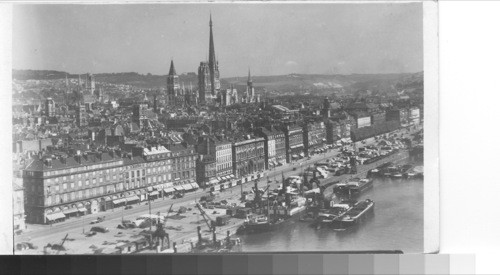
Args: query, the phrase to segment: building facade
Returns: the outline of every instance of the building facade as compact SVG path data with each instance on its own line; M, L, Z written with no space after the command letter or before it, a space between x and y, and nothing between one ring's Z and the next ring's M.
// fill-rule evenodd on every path
M233 172L233 159L232 154L233 154L231 142L227 141L220 140L215 142L216 167L216 177L230 176Z
M216 177L229 176L233 173L232 145L232 143L226 140L217 137L209 136L203 136L198 139L197 150L198 154L203 155L210 155L215 159L216 163Z
M256 134L264 138L265 142L265 151L266 159L265 161L266 169L269 169L278 166L281 161L282 165L284 161L285 164L286 162L285 134L283 132L276 129L272 127L268 128L259 128L256 132Z
M156 199L165 195L170 195L173 191L173 184L171 170L172 172L172 165L171 152L163 146L157 145L158 146L140 147L137 148L138 154L144 158L145 176L141 178L147 182L147 193L142 193L140 197L141 201L148 199ZM125 174L125 185L130 184L133 179L137 180L137 174L134 176L134 172L130 171ZM138 176L142 176L141 172Z
M171 170L174 189L182 190L187 191L191 191L190 184L193 185L192 183L196 183L196 163L197 155L193 146L182 144L176 144L172 145L170 144L166 146L171 152L171 160L172 168Z
M50 156L34 159L23 172L23 185L26 197L25 202L26 220L31 223L49 223L54 222L75 216L97 213L120 205L121 201L130 199L128 203L136 203L140 201L139 195L147 190L143 190L147 185L146 179L145 160L141 157L135 157L131 154L123 154L119 151L111 151L107 152L94 152L82 153L78 152L74 155L69 157L58 157Z
M340 125L337 121L327 120L325 124L326 135L326 139L328 144L334 144L339 140L342 138L342 133Z
M232 143L232 147L233 155L232 153L233 163L233 173L236 178L240 178L257 173L261 172L265 170L265 165L264 138L260 138L250 137L251 138L239 140Z
M285 135L285 146L287 150L286 155L287 163L289 163L293 160L297 160L305 156L304 151L304 144L303 131L302 127L296 126L288 125L283 128Z
M215 158L211 155L201 155L197 158L196 167L196 174L197 182L200 187L205 188L209 186L212 181L216 178L216 163Z
M304 150L305 156L309 156L317 149L323 146L326 142L326 131L325 126L323 122L312 122L310 123L304 124L303 128L304 144Z

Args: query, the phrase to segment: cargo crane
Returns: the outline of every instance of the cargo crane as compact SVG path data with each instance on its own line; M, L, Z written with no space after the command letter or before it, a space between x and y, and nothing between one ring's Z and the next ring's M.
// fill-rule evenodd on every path
M61 251L65 251L64 243L65 243L69 234L65 234L67 235L63 238L61 243L59 244L53 244L51 245L50 243L45 246L44 248L44 252L46 255L46 248L50 247L53 250L57 250L56 254L57 256L60 252Z
M167 238L167 245L168 249L170 246L170 242L169 235L165 230L167 221L172 208L174 204L172 204L169 209L167 213L163 222L162 224L158 219L157 223L157 227L156 230L153 234L153 236L158 242L158 240L161 241L161 247L163 250L164 244L164 239Z
M254 194L255 194L253 202L251 203L253 208L261 208L262 206L262 195L266 193L266 192L269 188L269 179L268 182L268 186L264 190L263 192L259 190L258 186L258 182L259 181L255 180L253 190L254 188Z
M313 177L309 180L307 175L305 172L303 175L303 185L304 185L310 190L314 189L313 184L317 184L316 185L318 188L320 186L320 182L317 176L317 171L315 170L313 170ZM311 166L309 166L307 170L309 171L311 170Z
M194 203L200 212L207 226L212 234L212 239L214 244L215 244L217 240L216 237L216 224L214 220L213 221L203 209L199 202ZM201 234L201 227L198 227L198 232L199 244L201 244L201 239L202 241Z

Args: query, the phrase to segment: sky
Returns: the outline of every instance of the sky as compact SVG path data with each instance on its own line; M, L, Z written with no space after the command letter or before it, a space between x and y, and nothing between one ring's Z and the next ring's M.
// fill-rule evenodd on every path
M218 59L221 77L246 76L250 67L253 76L280 75L294 73L313 74L390 73L417 72L423 70L423 15L421 3L307 4L186 4L70 5L50 4L15 5L13 12L13 69L55 70L73 73L101 73L134 72L164 75L168 73L170 59L174 60L177 73L196 72L200 62L207 60L209 39L209 17L212 13L215 50Z

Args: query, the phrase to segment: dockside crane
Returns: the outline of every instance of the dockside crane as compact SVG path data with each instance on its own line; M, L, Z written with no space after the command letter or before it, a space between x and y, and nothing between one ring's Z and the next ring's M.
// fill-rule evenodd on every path
M56 255L58 255L61 251L65 251L67 249L64 247L64 243L65 243L67 239L69 234L65 234L67 235L63 238L61 243L59 244L48 244L45 248L49 247L53 250L57 250Z
M216 235L216 224L214 220L203 210L203 208L199 202L196 202L195 204L203 218L209 229L212 234L212 239L214 244L215 244L217 240ZM198 227L198 232L199 244L201 244L201 229L202 228Z
M162 224L160 221L158 221L156 226L157 226L156 230L153 234L153 237L161 241L161 247L163 250L164 246L164 241L166 237L167 239L168 248L170 247L170 243L169 234L165 231L166 225L169 215L174 204L172 204L169 209L163 222Z

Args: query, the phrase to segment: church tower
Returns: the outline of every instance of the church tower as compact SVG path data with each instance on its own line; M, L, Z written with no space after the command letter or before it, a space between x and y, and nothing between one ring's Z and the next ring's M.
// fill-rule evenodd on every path
M220 94L219 96L221 86L220 81L219 67L218 62L216 58L215 51L213 33L213 25L211 16L210 14L209 28L210 26L209 41L209 52L208 61L200 62L200 65L198 69L198 88L199 104L212 104L216 103L217 99L220 99Z
M251 77L250 68L248 72L247 89L246 93L247 97L247 103L256 102L255 95L253 84Z
M169 105L175 105L176 103L176 97L178 96L180 88L179 79L174 66L173 60L171 60L170 68L169 72L167 76L167 101Z

